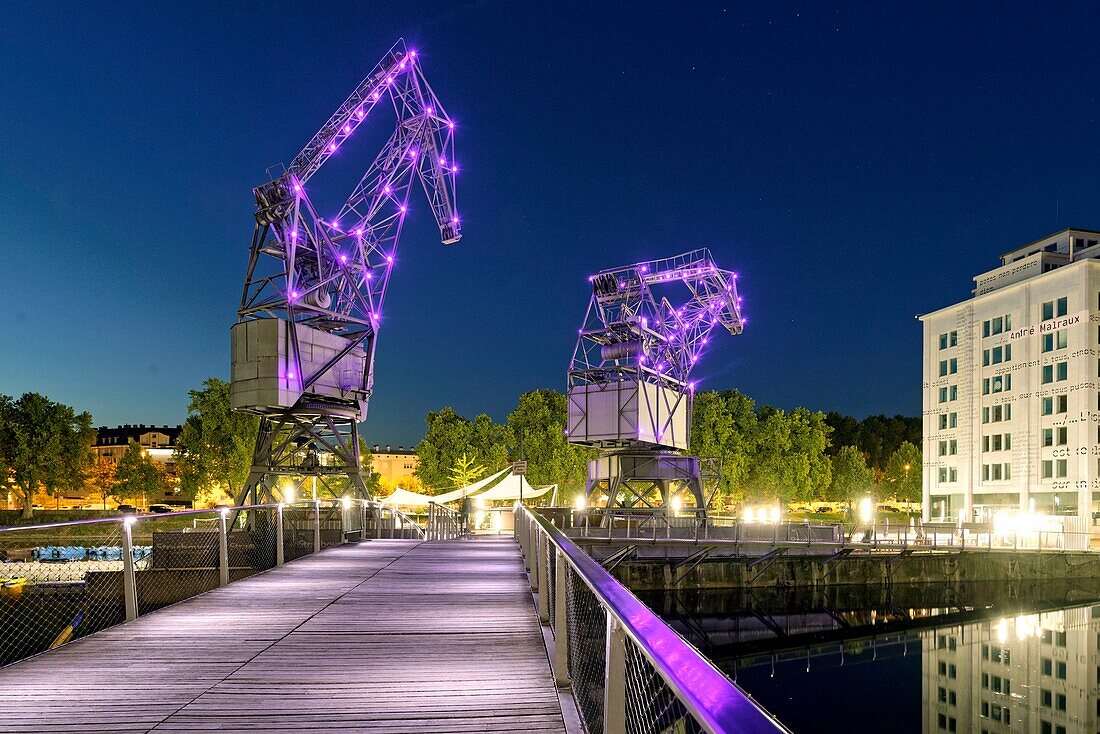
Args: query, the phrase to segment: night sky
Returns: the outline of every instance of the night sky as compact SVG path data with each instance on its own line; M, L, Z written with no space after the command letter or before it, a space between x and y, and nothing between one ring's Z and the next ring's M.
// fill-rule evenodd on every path
M737 387L763 403L863 414L920 412L920 331L915 316L967 297L972 275L994 266L1000 253L1065 226L1100 228L1097 104L1100 12L1095 4L981 3L967 11L954 3L799 4L410 2L390 3L5 3L0 6L0 394L34 390L92 412L97 424L181 422L188 390L210 375L229 378L229 327L235 319L252 228L253 187L267 180L265 168L289 161L399 36L418 49L431 84L458 125L459 205L465 235L459 246L442 247L423 197L414 198L386 305L367 438L373 443L410 444L421 438L425 411L444 406L503 419L521 391L546 386L560 389L588 296L586 275L599 269L709 246L720 264L738 272L750 324L743 336L717 339L696 372L701 388ZM379 115L310 182L314 200L333 211L392 129L392 116Z

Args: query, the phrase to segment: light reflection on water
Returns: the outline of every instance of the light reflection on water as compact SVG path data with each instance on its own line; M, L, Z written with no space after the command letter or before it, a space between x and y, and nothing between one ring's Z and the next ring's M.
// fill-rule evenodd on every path
M678 592L639 595L794 732L975 732L1028 732L1065 734L1100 732L1100 582L1057 582L936 586L901 585L888 589L793 590L751 593L734 591Z

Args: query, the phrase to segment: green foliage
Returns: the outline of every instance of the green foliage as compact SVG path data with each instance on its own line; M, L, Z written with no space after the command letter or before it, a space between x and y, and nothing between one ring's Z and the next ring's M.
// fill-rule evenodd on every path
M180 475L180 490L192 500L200 491L217 484L230 496L234 498L243 486L249 472L259 424L259 417L231 410L229 383L215 378L209 378L204 383L203 389L190 391L189 414L177 442L177 463Z
M452 486L452 471L458 464L460 457L464 457L495 472L509 463L508 448L510 434L507 427L494 423L490 417L484 414L479 415L472 421L460 415L453 408L447 407L437 412L429 412L426 418L428 428L424 439L416 446L419 462L415 474L425 487L437 490Z
M570 444L565 435L567 416L567 400L564 394L548 389L541 389L523 393L520 397L517 406L508 416L507 425L514 442L514 458L528 461L527 481L536 486L558 483L561 489L571 492L583 488L587 477L587 462L596 455L594 451Z
M864 455L856 446L842 446L832 460L832 479L825 496L830 501L851 503L866 494L874 487L874 473L867 465Z
M765 407L758 411L756 450L748 470L745 482L750 498L788 502L794 500L809 500L824 493L831 480L831 466L825 451L829 442L828 436L830 429L825 423L823 413L797 408L789 413L775 408Z
M920 501L922 489L922 454L919 448L911 442L906 441L889 457L885 469L884 476L895 497L900 500L913 502Z
M358 440L359 444L360 462L363 479L367 490L373 498L381 493L381 474L374 469L374 461L373 456L365 440L360 436Z
M450 480L456 488L466 486L482 478L486 475L486 471L483 465L475 463L474 459L470 458L466 454L462 454L450 472Z
M142 448L137 442L130 440L125 451L119 461L116 470L114 491L118 496L129 499L155 497L160 494L164 486L160 473Z
M116 466L111 460L105 457L96 457L89 469L86 476L86 488L93 494L101 500L103 509L107 510L107 500L115 495L117 480Z
M38 393L25 393L17 401L0 394L0 472L12 478L14 490L23 507L22 518L32 518L34 493L42 489L50 494L84 485L86 472L92 461L91 447L96 435L91 427L92 417L86 412L78 414L69 406L53 402Z
M719 493L729 499L739 499L743 493L743 485L756 450L758 422L753 401L738 391L731 390L719 392L708 391L695 394L691 431L690 452L702 458L715 458L720 461L722 478Z
M833 430L832 438L835 449L829 453L835 455L842 446L854 446L860 449L867 458L867 463L871 468L880 472L884 471L889 458L905 441L919 445L922 439L922 423L920 418L897 415L890 417L883 415L870 416L859 422L853 417L831 412L824 417Z

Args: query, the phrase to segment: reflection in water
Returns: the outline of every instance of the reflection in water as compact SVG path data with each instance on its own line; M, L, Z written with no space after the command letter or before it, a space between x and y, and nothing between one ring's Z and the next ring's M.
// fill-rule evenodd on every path
M1100 731L1100 592L1100 582L1056 581L1043 583L967 584L948 586L898 585L889 589L835 588L824 592L809 590L672 592L639 595L750 693L796 732L866 731L917 732L1032 732L1058 734Z

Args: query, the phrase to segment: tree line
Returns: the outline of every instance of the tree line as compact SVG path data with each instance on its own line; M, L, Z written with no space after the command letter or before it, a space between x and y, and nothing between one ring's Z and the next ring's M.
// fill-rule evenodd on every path
M826 414L799 408L788 411L756 403L736 390L698 392L695 397L689 452L720 463L719 502L832 500L841 502L872 491L881 498L919 500L921 488L920 418L873 416L860 420L834 412ZM469 420L449 407L427 413L425 436L416 447L418 489L436 493L477 480L517 459L528 461L528 481L535 485L558 484L566 498L583 489L594 450L570 444L566 439L567 404L565 395L549 388L525 392L502 424L483 413ZM52 495L79 489L96 496L106 509L108 500L160 495L169 480L136 443L129 444L117 464L91 454L95 438L91 415L32 392L15 399L0 394L0 473L30 519L36 492ZM189 393L188 415L176 445L179 497L201 503L235 497L248 476L259 418L230 410L229 383L212 377ZM365 445L361 445L370 490L381 488Z
M818 499L842 502L870 492L884 499L919 500L921 488L921 419L902 416L872 416L861 420L835 413L814 412L801 407L788 411L756 403L737 390L699 392L695 396L689 452L707 459L717 459L720 466L719 502L725 504L747 501L805 501ZM544 389L523 393L502 425L483 413L470 420L449 407L427 413L425 438L415 447L420 461L416 474L426 491L443 491L488 474L518 459L528 461L528 480L535 485L556 483L569 495L585 487L587 461L596 455L593 450L569 444L565 436L567 404L565 395L554 390ZM484 469L481 473L468 471L471 463Z

